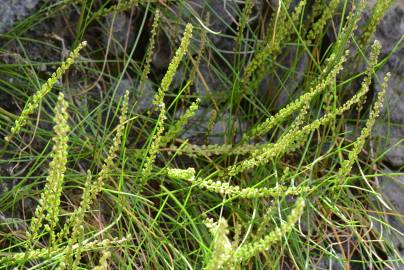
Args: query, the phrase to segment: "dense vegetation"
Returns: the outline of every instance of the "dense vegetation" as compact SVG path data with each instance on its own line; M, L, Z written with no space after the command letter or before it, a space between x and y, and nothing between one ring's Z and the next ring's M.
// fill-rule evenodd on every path
M0 66L1 94L9 100L0 110L0 182L12 184L0 191L0 269L154 269L395 269L402 263L399 252L382 232L391 228L382 215L398 215L378 194L378 178L383 176L381 154L369 150L368 143L376 120L381 112L390 75L380 78L375 74L387 60L380 56L381 44L371 38L377 25L394 1L377 1L365 23L362 15L368 8L366 1L298 1L284 0L270 5L262 1L244 0L230 6L231 21L221 18L213 6L216 1L200 1L205 11L198 15L188 1L47 1L32 15L18 22L2 36L1 53L13 59ZM63 16L68 11L70 15L67 27L69 34L62 38L56 33L42 33L47 39L34 39L38 32L36 26ZM126 42L120 41L114 29L114 22L122 14L130 15L136 26L124 26ZM49 59L33 59L31 50L38 47L47 52ZM211 74L220 79L220 85L208 85ZM173 49L164 59L156 59L169 47ZM279 103L286 92L289 103ZM356 128L356 133L347 131L347 124ZM218 20L226 29L216 29ZM107 37L103 44L99 32ZM21 48L13 53L12 46ZM160 61L168 64L158 67Z

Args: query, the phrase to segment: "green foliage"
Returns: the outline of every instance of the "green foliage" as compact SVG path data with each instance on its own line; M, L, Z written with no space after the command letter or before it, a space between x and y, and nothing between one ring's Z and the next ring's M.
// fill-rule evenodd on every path
M217 270L225 268L231 268L228 262L231 258L231 257L234 252L232 249L232 245L228 237L229 232L228 227L227 221L221 217L216 223L211 220L207 220L205 225L208 227L213 237L213 241L214 245L211 257L204 269L207 270Z
M342 64L346 61L346 57L342 56L336 64L335 59L336 55L332 54L328 60L327 65L324 70L316 84L310 88L308 92L304 94L294 101L290 103L285 107L280 110L277 114L268 118L262 123L256 127L250 132L243 135L243 141L245 142L256 137L266 133L279 123L281 123L290 117L293 113L301 108L306 105L307 106L315 96L325 90L325 88L331 84L331 82L335 81L337 75L342 69Z
M156 9L154 16L154 18L151 31L151 36L149 40L149 43L146 50L145 57L145 62L142 73L141 77L141 81L142 83L148 79L148 76L150 72L150 64L152 60L153 52L155 45L156 38L158 31L159 22L160 18L160 11Z
M345 178L351 171L354 164L358 159L359 155L362 151L365 144L366 140L370 135L373 126L374 126L376 118L378 117L382 107L385 93L387 88L387 84L390 76L389 72L385 77L382 86L381 91L378 93L376 101L370 113L369 117L366 121L366 123L362 130L360 136L355 140L352 151L349 152L348 160L345 160L341 163L341 167L338 172L337 177L339 184L344 184Z
M139 3L142 3L142 1L136 0L119 0L118 3L107 8L102 8L98 10L94 13L94 18L101 17L114 12L122 12L132 8L139 5Z
M35 212L35 216L31 220L31 225L29 230L27 233L29 243L27 247L32 249L36 246L36 242L39 236L39 230L44 226L48 234L49 232L49 249L53 248L56 239L55 232L56 227L59 221L59 216L60 198L62 191L62 187L64 180L64 174L66 170L66 165L68 152L67 147L69 127L67 123L68 118L67 109L68 105L64 98L63 92L58 95L58 102L56 106L54 121L56 124L54 127L55 137L53 138L54 144L52 151L52 160L49 165L47 181ZM44 218L48 222L44 225Z
M157 118L156 130L152 138L151 137L151 142L150 146L148 150L148 154L145 160L144 165L142 171L142 185L146 184L150 176L152 171L152 167L156 159L163 138L162 138L164 130L164 122L166 119L166 111L165 104L161 102L160 109L160 114L158 120Z
M222 13L213 1L197 2L195 6L187 1L65 1L47 6L2 37L11 42L15 40L25 48L27 25L39 23L42 15L48 19L61 15L59 7L70 7L80 18L68 31L76 34L66 41L77 43L95 25L104 23L102 16L132 10L137 29L133 45L113 55L91 38L91 50L83 59L86 68L67 74L52 115L51 110L55 97L50 91L79 57L79 52L87 43L81 43L30 99L26 93L31 81L40 81L34 70L43 63L27 59L12 65L0 65L0 98L5 92L16 105L14 111L0 105L0 132L8 136L0 138L0 189L13 180L18 184L0 191L0 269L24 268L43 269L204 269L208 270L288 268L298 269L319 268L323 258L349 267L351 262L373 269L394 268L393 259L398 251L375 228L375 222L386 228L385 221L368 213L383 213L378 203L386 204L377 193L378 178L385 167L380 156L367 149L367 141L380 113L388 86L389 73L384 79L373 105L369 105L377 71L388 58L378 60L382 45L377 41L372 45L366 68L356 75L345 67L347 62L361 60L362 54L351 56L347 50L355 44L360 52L368 52L366 47L378 23L393 1L377 1L361 36L355 35L366 2L333 1L273 1L268 5L248 0L232 6L222 5L228 17L217 18ZM144 87L146 80L160 84L152 100L153 109L143 115L133 109L130 93ZM259 85L265 76L273 88L280 91L293 91L296 98L276 111L261 95ZM152 60L157 50L173 44L178 47L165 72L153 70ZM304 68L285 64L282 53L291 50L302 52L295 57L307 57ZM40 107L32 139L17 135ZM19 204L37 200L35 213L15 214ZM353 123L363 129L354 141L346 139L346 126ZM335 26L335 43L323 42L324 32ZM210 96L201 98L197 79L210 88ZM120 86L123 80L138 82L122 95ZM174 38L166 44L159 44L159 30ZM213 86L199 66L208 62L208 72L214 80ZM298 73L302 73L295 89L285 89ZM1 55L13 55L6 46L0 45ZM228 27L224 32L215 30L219 21ZM3 79L3 74L17 78L15 84ZM351 254L344 251L345 245L355 247ZM339 26L333 21L335 14L342 18ZM207 117L198 114L202 110L213 113ZM52 118L54 123L52 133L48 127ZM13 114L22 107L20 117ZM198 135L188 137L196 128ZM358 89L351 87L358 81Z
M127 120L129 93L127 90L123 98L121 110L119 118L119 123L116 129L115 136L114 136L105 161L95 181L91 183L92 176L90 171L88 171L81 202L79 207L73 212L59 237L63 238L67 238L68 244L66 251L66 255L61 264L61 269L77 268L79 262L81 257L81 247L79 245L75 254L73 254L73 249L74 245L79 244L83 238L84 230L82 223L86 213L90 208L96 197L101 191L106 181L113 170L114 164L114 160L116 159L121 144L121 140ZM75 255L75 261L72 260Z
M340 1L338 0L333 0L328 3L328 4L324 6L323 12L321 13L321 17L313 24L312 28L309 32L307 37L308 41L312 41L321 37L328 20L331 19L337 8ZM315 7L315 11L319 8ZM319 5L318 2L317 5Z
M366 46L370 38L375 31L378 24L381 20L383 17L385 13L392 5L395 1L393 0L376 0L376 2L373 7L371 14L368 21L367 21L365 25L362 29L362 34L359 40L359 46L362 48Z
M230 184L221 182L219 181L207 180L205 181L200 181L195 183L202 188L206 188L207 190L212 191L218 193L222 195L227 195L231 197L235 196L237 197L249 199L267 197L279 197L291 195L297 195L301 194L306 193L311 189L307 187L291 187L277 186L273 188L241 188L238 186L231 186Z
M365 73L369 75L364 78L360 89L354 96L334 111L326 114L319 119L315 120L311 123L304 126L298 130L293 130L286 133L275 143L271 143L251 153L251 157L235 165L229 167L227 174L230 176L234 176L244 171L268 163L273 158L283 155L288 151L293 151L300 146L300 142L310 133L322 126L328 124L333 119L347 111L355 104L357 104L361 102L369 90L369 86L371 82L371 73L377 63L377 59L380 49L380 45L377 41L373 48L370 58L369 65ZM277 118L283 118L286 113L286 115L291 114L292 110L290 109L295 107L288 107L278 116L273 118L272 122L276 122ZM303 99L302 104L307 104L308 101ZM324 81L323 85L329 84L329 81ZM318 88L323 88L320 83ZM260 129L259 132L263 132Z
M42 193L29 229L26 233L28 241L24 245L28 251L1 258L0 263L7 261L17 263L21 261L28 261L43 257L52 258L55 253L59 253L63 250L65 253L60 262L59 269L78 269L82 250L90 250L97 247L106 247L110 245L120 243L126 239L117 239L107 240L100 242L90 242L83 240L84 229L82 223L88 210L99 192L101 191L105 181L112 169L114 160L119 149L123 132L127 119L128 102L129 92L126 92L122 105L119 122L116 133L109 151L108 156L95 182L91 183L91 175L88 171L88 175L80 206L73 212L71 216L60 233L57 233L57 228L59 224L60 208L61 198L68 153L67 147L69 127L67 123L68 119L68 114L67 112L68 104L65 100L62 91L58 97L58 101L55 108L54 122L56 123L54 127L55 137L53 138L54 144L51 155L52 160L49 164L47 181ZM43 233L47 233L49 237L46 250L36 248L39 238L43 236ZM67 238L67 247L62 248L57 244L57 240L64 237ZM105 267L106 258L101 260L101 266ZM44 232L40 232L41 228L44 228ZM73 255L76 259L73 262ZM71 229L71 235L68 234Z
M237 36L236 41L240 48L243 40L244 35L244 31L248 23L248 21L250 17L255 3L251 0L247 0L246 2L245 0L245 4L241 14L240 17L237 30Z
M237 248L234 248L228 238L228 226L226 220L221 219L216 223L209 221L207 225L213 236L214 245L211 257L204 269L236 269L236 267L256 255L269 250L275 243L280 241L282 237L288 234L293 229L295 224L301 216L304 210L305 202L302 198L299 198L294 208L288 216L286 222L282 223L280 227L278 227L263 238L253 242L243 244Z
M205 188L210 191L218 193L224 196L237 197L249 199L267 197L276 197L293 195L297 195L309 192L311 188L305 187L293 187L277 186L273 188L241 188L238 186L233 186L228 183L224 183L220 181L206 180L199 179L195 178L195 168L189 168L185 170L177 169L168 169L167 174L170 178L185 180L192 182L202 188Z
M182 133L186 124L188 123L189 119L193 117L196 111L198 110L200 101L198 98L196 101L192 103L186 112L178 119L174 125L170 127L170 128L163 137L160 144L162 146L164 146L172 140L174 139Z
M181 61L184 55L186 54L192 34L192 25L187 23L181 43L169 65L169 66L162 80L158 91L154 97L153 103L160 112L157 122L154 135L151 138L151 142L148 151L148 155L145 160L142 171L142 178L141 182L143 186L149 179L152 169L153 163L154 163L158 152L161 145L165 144L169 141L179 132L183 125L187 122L189 117L191 117L196 109L196 104L192 105L189 112L184 115L178 123L178 124L169 130L165 138L162 137L164 132L164 123L166 119L166 106L164 102L164 97L170 86Z
M155 95L153 103L156 106L162 106L164 97L166 92L168 91L171 84L174 76L184 55L186 54L189 43L192 36L192 30L193 28L191 24L186 24L184 35L181 41L181 43L169 65L168 69L163 78L157 94Z
M9 142L13 137L13 136L19 132L21 128L25 125L27 121L29 116L36 110L42 100L48 92L52 90L53 86L61 79L63 75L77 59L80 56L79 51L85 47L87 43L84 41L77 46L70 54L69 56L61 65L41 87L33 96L31 100L26 104L23 110L20 115L15 122L14 126L12 127L9 135L5 137L5 140Z
M107 270L108 268L108 260L111 255L112 254L108 251L103 251L103 254L101 258L100 257L100 261L99 265L93 268L95 270Z
M245 243L242 247L238 249L234 255L234 259L235 263L238 263L246 261L259 253L268 250L274 243L278 242L281 238L287 234L293 229L295 224L301 216L304 210L305 202L301 197L296 202L295 208L291 212L288 216L286 222L282 224L263 238L257 241L250 243Z
M297 23L305 5L306 5L306 0L301 0L290 17L288 13L288 8L290 4L290 1L280 1L278 9L275 16L271 20L267 37L264 45L254 56L251 62L248 63L243 74L242 81L243 87L248 88L252 77L256 71L259 71L258 80L259 82L262 78L262 74L264 74L267 69L265 67L269 58L276 59L284 45L288 40L292 33L293 25Z

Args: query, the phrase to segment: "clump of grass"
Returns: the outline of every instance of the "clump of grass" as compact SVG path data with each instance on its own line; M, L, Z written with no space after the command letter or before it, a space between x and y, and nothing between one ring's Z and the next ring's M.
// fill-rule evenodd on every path
M175 74L183 57L186 53L192 36L192 30L193 28L191 24L187 24L185 30L183 38L182 37L181 43L169 65L168 69L163 78L157 94L155 96L153 103L156 107L163 105L163 100L165 95L169 89L172 82Z
M349 154L348 159L343 161L340 168L338 172L338 178L340 183L343 183L346 175L349 174L352 169L354 163L358 160L358 156L362 151L367 138L370 136L370 133L373 126L377 117L378 117L383 104L384 97L390 75L389 72L385 77L382 86L381 91L378 93L376 101L370 113L369 117L366 122L365 127L361 130L361 134L354 143L353 149ZM366 75L363 81L362 85L362 89L366 89L369 87L372 73L377 63L377 59L380 52L381 44L377 41L375 41L372 47L372 51L370 56L369 65L365 73ZM360 107L364 102L363 98L359 103Z
M325 67L322 75L320 75L320 80L306 93L280 110L277 114L268 118L262 123L258 125L248 133L243 135L243 141L247 141L268 132L269 131L278 124L281 123L290 117L293 113L301 108L307 104L318 94L325 90L325 88L331 84L331 82L335 80L338 73L342 70L343 64L346 60L346 57L341 57L337 63L334 62L336 55L332 54L326 63L329 64Z
M172 140L176 138L183 132L184 128L189 121L189 119L193 117L196 111L198 110L200 101L198 98L196 101L192 103L186 112L178 119L174 125L170 127L170 128L164 135L161 141L160 146L164 146Z
M166 93L169 89L172 82L175 74L184 55L186 54L189 43L192 36L192 24L187 24L181 43L175 55L171 61L168 68L166 73L161 81L161 85L158 90L154 98L153 103L158 111L160 112L158 118L156 127L156 131L152 138L150 145L148 149L148 155L144 163L142 171L142 185L144 185L147 181L150 176L153 164L155 161L157 153L161 145L172 139L171 137L177 133L179 127L173 127L168 133L167 139L163 139L164 126L164 122L166 119L166 106L164 102L164 98ZM191 114L185 115L182 121L184 124L187 120L195 110L195 104L191 109Z
M5 137L6 142L10 142L14 135L18 133L22 127L26 124L28 118L35 110L39 105L42 100L47 93L52 90L53 86L61 79L63 75L77 59L80 56L79 51L85 47L87 43L84 41L77 46L70 54L69 56L61 65L41 87L33 96L31 100L26 104L21 114L16 120L13 127L10 129L10 134Z
M214 237L213 252L205 268L209 270L214 269L237 269L237 267L259 253L269 250L271 246L277 242L292 230L296 222L298 221L304 210L305 202L302 198L299 198L294 208L288 216L285 223L281 224L281 226L272 231L263 238L250 243L246 243L238 247L234 248L228 238L228 226L226 220L221 219L216 223L209 222L207 225L210 229Z
M116 128L116 132L104 163L95 181L91 181L92 177L91 172L87 172L87 178L85 184L85 186L80 205L71 216L70 218L64 227L62 233L58 236L61 238L66 238L68 242L68 246L66 251L66 255L61 264L61 268L64 269L77 268L81 257L81 251L79 248L74 255L72 252L74 245L80 243L83 237L84 231L82 223L86 213L90 208L97 196L101 191L108 177L112 173L114 162L118 154L121 143L121 138L123 134L127 120L129 93L130 92L126 91L122 104L119 120L119 124ZM73 261L73 256L76 259Z
M68 151L68 133L70 129L68 125L68 114L67 112L68 104L65 100L62 92L59 92L58 101L55 108L54 122L56 123L54 127L55 137L53 138L54 144L51 155L52 160L49 164L47 181L31 222L31 225L27 232L27 240L24 245L28 251L10 256L3 257L0 262L5 262L22 263L44 257L49 259L62 251L62 249L58 244L62 238L67 238L67 247L63 248L64 253L60 262L58 269L78 269L82 250L90 250L96 247L106 247L112 244L120 243L123 239L115 239L102 242L89 242L84 240L84 228L82 224L86 213L89 209L95 198L101 190L108 175L112 171L113 162L119 149L124 128L127 120L128 100L129 92L126 92L122 105L119 122L113 142L104 165L99 173L96 181L90 183L92 174L88 173L87 179L80 206L75 211L65 225L61 232L57 233L59 222L61 198L65 175ZM38 242L45 234L48 236L46 252L42 249L37 249ZM100 265L105 269L106 257L103 256ZM41 228L45 228L42 233ZM67 234L71 231L71 235Z
M92 4L75 1L63 1L65 5L72 5L81 18L74 27L79 30L78 40L96 23L103 24L102 16L112 12L124 12L136 6L136 21L139 25L133 47L113 56L105 52L100 71L98 58L102 48L86 56L86 68L61 86L54 112L54 133L45 128L54 96L49 90L79 56L82 43L32 98L28 99L20 117L0 107L0 130L12 144L4 146L0 163L0 183L17 180L18 185L0 193L0 224L9 227L30 223L27 229L4 231L0 226L0 269L32 267L47 269L124 269L131 268L154 269L217 269L318 268L323 256L348 268L353 264L374 269L393 267L393 262L383 259L397 254L389 241L381 242L373 226L375 218L370 216L368 206L381 199L377 192L377 181L384 164L368 160L366 144L382 106L389 76L385 79L372 107L368 105L375 73L387 59L379 60L380 44L376 41L372 46L366 69L359 74L340 74L348 62L362 55L351 56L347 50L355 44L365 53L371 35L391 2L378 1L362 36L355 35L366 1L351 5L347 0L339 7L340 1L300 1L292 8L290 0L280 1L275 9L256 13L256 2L248 0L227 11L233 18L226 31L216 32L209 29L219 14L212 2L203 2L207 12L193 26L178 13L183 8L195 19L197 8L185 2L158 2L132 1L104 2L94 11ZM281 90L299 71L304 74L298 84L297 98L275 113L259 94L258 85L264 77L270 75L279 79ZM166 22L177 24L185 32L166 71L154 71L151 59L158 41L158 31L171 31ZM200 102L195 78L207 85L199 66L205 61L227 85L223 98L217 98L213 87L210 99ZM226 144L199 144L181 133L191 131L193 121L201 108L213 113L205 123L198 123L203 132L198 138L205 143L215 134L218 122L223 122ZM141 88L146 80L158 82L152 110L143 115L133 113L130 96ZM279 63L284 53L292 47L309 56L303 71ZM32 218L13 214L19 202L37 198L35 190L45 178L45 184ZM362 112L364 125L359 136L352 142L346 139L344 128L355 110ZM28 145L23 136L15 136L29 120L29 116L39 107L40 102L46 103L38 115L36 135ZM23 87L6 84L0 77L0 88L19 103L26 96ZM323 42L324 33L332 26L337 10L342 19L333 44ZM6 68L1 64L0 69L25 81L31 80L24 64ZM85 95L74 95L72 80L75 85L97 85ZM117 103L123 77L135 82ZM148 43L143 47L144 25L154 15ZM45 166L47 149L43 144L53 135L49 166ZM221 48L217 37L233 41L231 50ZM361 76L362 82L358 89L348 89L348 84ZM57 14L60 4L48 7L50 16ZM192 40L200 42L198 51L188 49ZM238 121L250 121L237 132L235 128ZM7 39L22 33L23 23ZM222 114L230 115L226 122L219 118ZM9 132L11 118L18 119ZM34 16L25 23L35 23L38 18ZM175 11L175 20L170 20L171 11ZM166 36L179 36L171 32Z
M299 219L303 212L305 204L305 201L300 197L296 202L295 208L291 212L288 216L286 222L267 235L262 239L255 241L251 243L247 243L237 250L234 256L234 262L239 263L246 261L252 257L256 255L261 252L267 251L273 244L280 240L280 238L284 236L292 230L295 224Z
M270 26L264 46L255 54L251 62L249 62L245 68L242 79L242 83L244 87L248 88L252 77L257 70L261 70L262 74L264 69L263 64L270 58L276 58L280 52L284 44L288 39L294 24L299 20L299 17L302 12L305 5L306 5L306 1L300 1L290 19L289 17L288 10L291 1L280 1L278 9L275 16L271 18Z

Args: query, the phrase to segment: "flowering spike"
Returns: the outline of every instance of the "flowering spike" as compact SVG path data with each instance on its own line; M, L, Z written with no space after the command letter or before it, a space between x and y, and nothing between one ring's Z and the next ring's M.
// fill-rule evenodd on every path
M9 142L15 134L17 134L20 130L26 123L28 118L34 111L39 105L39 104L44 97L61 78L62 76L79 57L80 56L79 52L87 45L87 41L83 41L71 52L69 56L61 65L51 76L32 97L27 103L24 108L20 116L16 120L13 127L12 127L9 135L5 137L5 140Z

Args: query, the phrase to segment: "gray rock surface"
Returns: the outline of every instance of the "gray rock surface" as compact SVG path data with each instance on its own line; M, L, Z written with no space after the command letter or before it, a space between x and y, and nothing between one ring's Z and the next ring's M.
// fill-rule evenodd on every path
M136 105L135 110L139 113L143 113L147 111L152 109L154 105L153 104L154 96L156 93L157 89L154 85L152 81L148 80L146 80L143 84L136 89L134 91L136 101Z
M326 258L322 258L318 263L315 269L320 270L330 270L328 269L336 270L340 270L344 269L344 268L341 262L343 261L342 255L339 252L338 254L337 252L336 257L338 257L338 260L335 258L330 257Z
M196 0L191 0L187 1L184 1L184 5L174 7L174 14L180 17L186 22L194 22L197 24L199 24L198 20L194 18L197 16L200 21L205 21L206 15L208 13L210 14L209 19L209 24L205 25L211 30L215 32L222 32L222 33L234 23L238 21L237 17L238 5L239 1L235 0L225 0L221 1L213 0L200 1ZM210 39L214 42L220 40L220 35L209 35Z
M173 55L173 50L170 45L170 42L168 38L165 33L161 30L157 34L155 46L152 58L152 65L157 69L166 69L168 66L170 62Z
M376 216L381 222L377 221L375 223L375 227L386 241L392 243L396 251L400 252L404 252L404 237L401 232L404 232L404 220L402 216L404 213L404 174L398 176L384 176L379 178L379 193L384 202L388 204L391 209L386 209L386 213L390 214ZM393 173L389 170L384 170L383 173L388 174Z
M382 47L379 59L387 59L386 63L378 70L374 81L374 90L380 91L382 82L385 75L390 71L391 76L386 94L381 116L378 119L372 134L373 144L377 154L383 154L385 160L394 167L400 167L404 165L404 93L403 89L404 83L404 54L403 41L399 44L400 40L404 35L404 0L397 0L385 15L377 27L375 32L371 38L370 43L376 40L380 40ZM343 72L345 77L349 77L353 74L358 73L364 70L366 66L366 61L361 57L355 61L347 61ZM376 1L368 1L369 8L364 13L360 25L364 25L371 15L371 9ZM359 88L359 81L353 81L351 85L345 89L349 92ZM355 52L356 48L351 48ZM361 36L359 31L358 36Z
M15 186L17 185L17 180L15 179L1 179L0 182L0 197L5 193L9 191ZM1 165L0 166L0 175L5 176L9 176L12 174L13 170L13 169L12 165L3 164Z
M404 0L397 0L390 9L385 15L382 20L377 27L376 33L374 34L374 38L382 42L382 54L386 54L391 52L393 48L404 34Z
M229 128L233 128L237 131L231 134L236 134L235 140L236 142L240 140L243 133L247 129L247 124L240 119L232 117L229 113L219 113L215 118L210 108L200 107L196 112L193 118L189 122L181 136L182 139L189 139L191 143L198 144L231 144L233 138L225 138ZM209 131L208 123L213 119L214 123Z
M146 80L143 85L139 85L139 82L134 82L128 79L123 79L118 86L115 97L117 101L123 96L126 90L129 90L130 94L133 98L131 101L132 104L135 104L134 112L141 114L146 112L151 109L152 109L154 96L156 93L156 88L151 80Z
M7 31L14 23L30 15L35 9L39 1L40 0L0 0L0 33Z
M105 19L106 27L105 32L104 30L102 38L104 45L104 47L107 48L109 42L110 44L110 52L114 55L118 55L124 53L126 49L130 48L134 45L135 35L134 28L130 16L125 13L120 12L115 14L108 14Z
M404 165L404 75L404 53L403 40L399 46L398 42L404 35L404 1L398 0L392 7L384 17L382 21L377 28L374 38L380 41L382 45L382 53L384 58L392 52L394 52L383 67L376 73L380 81L390 71L391 77L387 91L383 111L383 116L378 121L379 131L379 135L384 135L384 142L381 143L382 148L377 152L382 152L386 149L390 148L385 157L392 165L398 167ZM380 83L375 83L376 90L380 90ZM397 46L398 49L392 50Z
M392 167L398 168L404 165L404 123L400 126L393 122L388 123L388 120L378 119L375 127L372 132L372 141L378 155L383 155L383 159L389 163Z
M202 62L199 67L199 73L197 73L193 87L193 91L200 97L203 103L210 103L211 100L219 101L221 96L228 92L231 86L226 84L225 78L221 77L220 72L225 74L228 72L224 70L219 71L213 69L213 64L212 66L205 62Z
M285 48L271 70L270 74L264 78L259 87L258 94L262 101L263 101L270 106L272 110L277 111L289 103L290 99L299 89L300 84L304 78L303 76L308 62L308 56L300 50L298 51L295 46L289 48Z
M153 57L153 64L156 68L163 69L167 68L172 55L178 45L172 44L174 41L178 42L183 32L186 23L192 23L194 26L201 27L201 23L211 31L207 34L209 40L219 47L229 43L223 40L233 41L233 39L228 37L224 37L225 32L237 22L237 13L239 8L237 0L223 0L225 1L209 0L202 1L194 0L183 1L179 4L171 6L163 24L161 23L162 28L157 39L156 50ZM188 49L193 55L199 50L200 38L200 31L195 29ZM206 17L209 12L209 23L206 23ZM183 23L178 23L180 19Z

